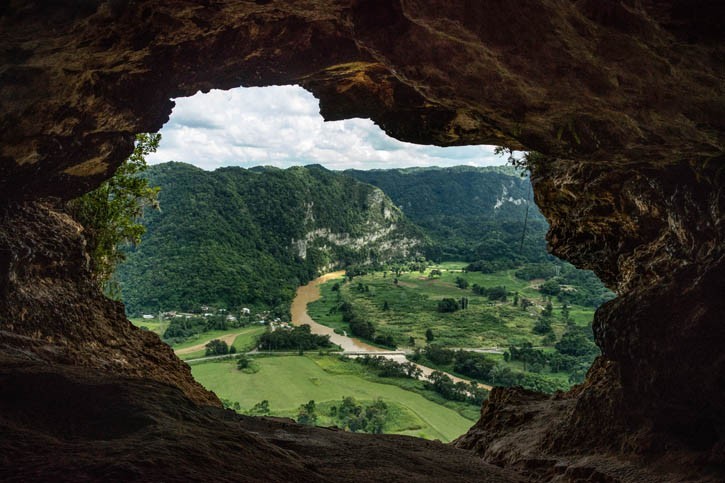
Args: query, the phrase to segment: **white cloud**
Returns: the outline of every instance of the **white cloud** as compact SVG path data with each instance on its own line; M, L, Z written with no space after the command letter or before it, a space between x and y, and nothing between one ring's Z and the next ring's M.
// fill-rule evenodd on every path
M421 166L452 166L456 165L487 166L504 164L504 158L494 155L492 146L441 147L416 145L399 141L388 136L369 119L359 119L325 122L319 114L318 101L308 92L298 86L277 86L261 88L238 88L227 91L213 90L206 94L199 93L191 97L175 99L176 103L169 122L162 129L162 139L158 151L149 157L149 163L155 164L172 160L186 162L210 170L223 166L242 166L271 165L281 167L318 163L335 170L353 168L364 169Z

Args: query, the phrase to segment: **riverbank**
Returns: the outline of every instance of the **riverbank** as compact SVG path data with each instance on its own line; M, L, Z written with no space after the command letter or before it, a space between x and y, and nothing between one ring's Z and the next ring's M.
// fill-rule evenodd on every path
M321 276L298 288L291 306L292 324L297 326L306 324L310 326L312 334L329 335L331 342L341 347L343 351L352 357L367 355L384 357L399 363L409 362L406 357L406 351L393 351L376 347L351 337L333 332L334 329L317 322L308 314L308 304L319 300L321 296L320 285L334 279L342 278L346 275L344 271L336 271ZM431 374L437 370L416 363L416 365L421 371L423 380L428 380ZM469 380L443 372L455 382L462 382L469 383ZM478 385L488 390L492 389L490 385L480 384Z

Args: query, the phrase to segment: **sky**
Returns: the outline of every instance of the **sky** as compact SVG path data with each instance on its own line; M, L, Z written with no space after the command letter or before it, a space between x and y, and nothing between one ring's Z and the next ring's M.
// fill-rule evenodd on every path
M277 86L260 88L238 88L226 91L214 90L189 97L175 99L176 105L169 120L161 130L162 138L158 151L146 159L151 165L173 160L190 163L209 171L224 166L250 167L260 165L269 165L283 168L295 165L320 164L332 170L357 169L400 168L418 166L487 166L504 164L505 158L493 154L493 146L438 147L417 145L399 141L388 136L370 120L360 118L325 123L319 113L319 104L312 94L298 86Z

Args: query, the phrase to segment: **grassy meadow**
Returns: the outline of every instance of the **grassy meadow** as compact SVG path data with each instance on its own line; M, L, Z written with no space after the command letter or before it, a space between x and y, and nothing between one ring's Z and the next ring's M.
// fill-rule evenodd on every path
M141 328L145 328L150 331L155 333L161 337L164 332L169 325L169 321L160 321L156 318L152 319L144 319L140 317L136 318L130 318L131 323L136 326Z
M239 371L234 361L192 363L192 373L197 380L220 397L231 402L239 402L243 412L250 409L258 402L268 399L271 415L296 418L300 405L314 399L318 407L318 425L331 425L333 421L329 414L329 407L339 403L343 397L351 396L360 402L368 402L380 398L390 407L384 433L404 434L447 442L464 433L477 418L479 409L468 404L446 401L433 392L424 390L421 382L407 379L384 378L373 375L363 366L351 361L344 361L334 356L305 355L301 356L254 357L254 371Z

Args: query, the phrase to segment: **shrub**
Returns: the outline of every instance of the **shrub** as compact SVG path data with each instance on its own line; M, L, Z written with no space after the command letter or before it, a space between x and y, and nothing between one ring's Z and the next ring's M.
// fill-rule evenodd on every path
M445 313L455 312L461 308L458 301L452 298L444 298L438 302L437 308L438 312Z

